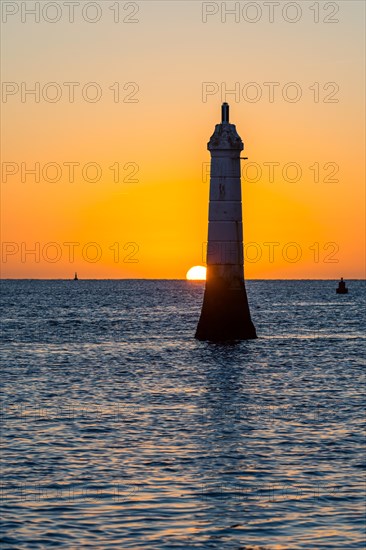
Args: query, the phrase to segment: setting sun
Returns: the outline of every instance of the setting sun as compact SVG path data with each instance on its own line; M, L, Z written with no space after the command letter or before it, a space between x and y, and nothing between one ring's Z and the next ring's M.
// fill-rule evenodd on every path
M189 280L203 281L206 280L206 267L202 266L193 266L193 267L189 269L186 275L186 279Z

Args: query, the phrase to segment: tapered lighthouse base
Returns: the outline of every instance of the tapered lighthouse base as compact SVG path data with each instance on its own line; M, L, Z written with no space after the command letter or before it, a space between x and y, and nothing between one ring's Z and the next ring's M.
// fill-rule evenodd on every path
M251 320L244 281L238 281L233 284L223 279L219 280L216 279L211 281L207 281L204 297L201 315L198 325L195 337L199 340L205 340L215 342L238 340L255 339L257 337L255 328Z

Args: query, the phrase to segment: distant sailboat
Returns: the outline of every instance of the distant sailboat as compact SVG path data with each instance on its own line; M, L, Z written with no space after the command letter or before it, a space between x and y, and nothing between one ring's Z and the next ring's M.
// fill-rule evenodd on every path
M77 272L75 272L74 281L77 281L78 279Z

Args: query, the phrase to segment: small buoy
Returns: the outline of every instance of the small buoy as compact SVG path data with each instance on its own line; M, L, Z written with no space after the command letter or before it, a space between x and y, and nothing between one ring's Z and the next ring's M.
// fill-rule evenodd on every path
M348 288L347 288L342 276L340 283L339 281L338 288L336 289L336 293L339 294L347 294L348 292Z

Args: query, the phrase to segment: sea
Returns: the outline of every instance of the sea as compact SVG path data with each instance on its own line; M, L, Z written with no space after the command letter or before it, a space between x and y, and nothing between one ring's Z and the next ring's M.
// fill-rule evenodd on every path
M2 383L2 550L55 548L80 549L233 549L238 550L365 549L365 382L364 378L365 324L365 282L348 280L349 295L336 295L336 280L249 280L246 285L252 316L259 337L255 340L217 344L197 341L194 337L203 297L204 283L174 280L3 280L1 321Z

